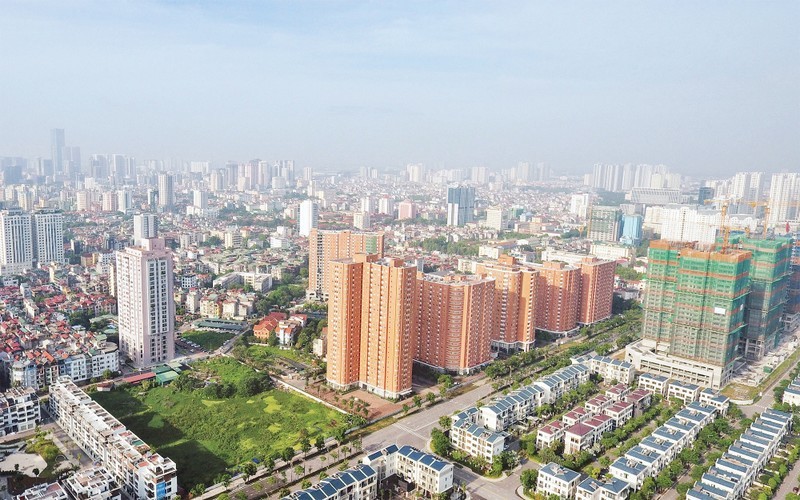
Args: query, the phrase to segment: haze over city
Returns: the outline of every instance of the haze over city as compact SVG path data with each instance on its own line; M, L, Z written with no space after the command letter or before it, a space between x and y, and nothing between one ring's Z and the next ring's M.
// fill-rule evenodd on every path
M800 47L798 2L768 2L186 1L0 1L0 55L5 72L0 91L0 500L506 500L800 500Z
M81 145L85 152L120 153L142 158L225 161L255 158L289 158L320 171L374 167L401 168L410 161L443 168L473 167L507 168L519 161L546 161L556 173L582 174L595 162L665 164L681 174L720 176L739 170L796 171L800 163L798 82L800 78L800 48L796 28L800 5L796 2L670 2L666 3L598 2L412 2L388 3L311 2L3 2L0 53L8 73L0 88L0 156L48 156L50 128L66 128L69 143Z

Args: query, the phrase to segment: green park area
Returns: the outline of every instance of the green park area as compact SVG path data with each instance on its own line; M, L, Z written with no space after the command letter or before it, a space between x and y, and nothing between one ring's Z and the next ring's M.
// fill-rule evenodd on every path
M182 338L193 342L197 344L206 351L214 351L223 345L227 341L233 338L233 334L226 332L219 332L207 330L191 330L184 332L181 336Z
M198 483L211 484L220 473L256 458L261 459L290 447L300 449L301 430L305 429L312 443L317 436L327 437L335 434L336 429L346 425L346 416L302 396L273 388L267 376L227 357L194 364L191 372L184 372L172 385L160 387L131 386L108 392L93 392L92 397L158 452L176 461L180 485L189 488Z

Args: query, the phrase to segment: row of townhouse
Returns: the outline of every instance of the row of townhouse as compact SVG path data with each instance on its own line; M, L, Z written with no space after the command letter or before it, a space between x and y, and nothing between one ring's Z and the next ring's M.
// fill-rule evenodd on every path
M598 480L588 477L581 480L581 474L552 462L540 468L537 481L536 492L547 496L553 495L566 500L625 500L630 492L630 486L624 481L613 477L605 481Z
M385 480L396 477L414 485L419 492L431 497L450 491L453 486L454 468L453 464L408 445L400 446L394 444L365 456L360 464L323 480L309 488L295 492L283 499L287 500L373 500L379 497L379 485Z
M626 385L630 385L634 380L636 372L633 364L629 362L595 354L588 354L571 358L572 364L582 364L586 366L590 369L592 374L595 374L610 382L615 380Z
M70 354L62 351L54 354L34 356L25 355L4 365L7 377L11 386L27 387L40 390L55 382L60 376L67 376L76 381L80 381L102 377L106 371L115 372L119 371L119 354L117 344L105 342L94 346L85 346L85 352Z
M0 436L4 436L33 429L41 422L41 414L40 410L39 399L34 389L30 388L14 387L5 392L0 395Z
M283 498L282 500L373 500L378 497L378 476L375 470L368 465L359 464L354 467L337 473L306 489L297 491Z
M371 467L378 473L378 479L379 483L393 476L397 476L407 482L411 483L422 492L431 496L439 495L453 489L454 467L452 463L445 461L434 455L423 452L411 446L406 445L399 447L393 444L383 449L370 454L362 459L362 463Z
M137 499L150 499L171 498L177 494L177 476L175 463L170 459L153 452L150 447L80 389L67 377L61 377L50 388L50 412L58 424L86 454L94 460L103 464L117 483L121 486L126 496Z
M800 406L800 376L791 382L789 386L785 389L782 400L783 403L788 404L795 406Z
M777 452L782 439L790 432L792 424L792 415L777 410L767 409L729 448L687 493L686 498L696 500L736 500L744 497L748 489L756 479L759 472Z
M640 489L645 478L655 476L674 459L685 448L693 443L701 429L713 421L722 412L716 408L696 402L692 402L632 448L623 456L617 459L610 467L610 473L615 477L626 482L634 489Z
M677 399L681 401L686 405L696 401L709 406L714 406L724 413L728 410L728 399L712 389L708 388L702 388L695 384L678 380L671 380L664 376L644 373L639 376L638 387L648 390L656 394L660 394L668 399Z
M534 414L539 407L545 404L553 404L567 392L576 388L589 380L590 371L585 365L575 364L560 369L555 372L540 379L527 386L495 399L489 404L481 407L478 423L491 431L500 432Z
M590 448L601 439L602 435L623 425L634 416L634 403L623 400L616 400L604 395L600 395L588 400L584 407L577 407L563 415L560 421L556 420L540 428L537 434L536 444L539 449L552 446L554 443L564 441L564 454L575 454ZM630 397L635 400L639 394Z
M65 500L74 499L81 500L85 499L100 500L122 500L121 488L108 471L103 465L95 465L85 469L79 470L68 476L59 478L59 482L41 484L28 489L15 499L19 500Z
M589 370L585 365L577 364L562 368L553 373L542 378L527 386L496 399L490 404L480 408L470 407L453 417L450 432L450 441L454 447L472 456L480 457L490 462L505 449L508 436L504 431L513 424L523 421L528 417L535 414L536 410L544 404L552 404L566 393L589 380Z

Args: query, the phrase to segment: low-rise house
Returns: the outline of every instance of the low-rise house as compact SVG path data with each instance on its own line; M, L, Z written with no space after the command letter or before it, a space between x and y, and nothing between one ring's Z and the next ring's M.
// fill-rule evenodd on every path
M592 398L585 403L585 407L587 411L593 414L600 414L615 401L603 395L599 395Z
M15 500L69 500L69 497L63 487L59 483L55 482L53 483L47 483L34 486L26 490L21 494L15 497Z
M552 462L540 468L537 481L536 492L546 495L555 495L565 499L569 499L574 498L581 474Z
M626 500L630 491L630 486L625 482L613 477L607 481L603 481L595 480L589 476L577 485L575 500Z
M666 395L667 388L670 380L664 376L644 373L639 376L638 387L649 391L652 393L657 394Z
M709 388L705 388L700 393L698 401L703 405L716 407L722 415L726 415L730 405L730 399Z
M645 389L637 389L632 391L624 397L626 402L633 404L634 408L634 416L640 416L649 408L652 403L652 397L653 393Z
M618 401L603 410L603 414L606 415L612 419L614 428L619 428L632 418L634 413L634 404L622 401Z
M605 392L605 396L616 401L624 400L627 395L630 391L629 385L620 383L608 388Z
M628 385L633 382L635 375L635 370L633 365L629 362L595 354L589 354L572 358L572 363L575 364L579 363L587 366L591 371L591 373L598 375L605 380L610 382L614 381Z
M4 436L33 429L41 422L41 414L38 396L33 388L18 387L14 387L0 395L0 436Z
M477 408L471 407L453 418L450 430L450 439L452 446L472 456L479 457L490 463L501 453L505 450L507 434L491 431L475 423L477 416Z
M557 420L540 428L537 433L536 444L537 449L542 449L550 447L554 444L563 440L566 427L561 421Z
M375 470L368 465L359 464L354 467L334 474L309 488L291 493L282 500L373 500L377 498L378 492L378 476Z
M451 463L407 445L399 447L395 444L370 454L362 459L362 463L372 467L378 474L379 482L396 475L413 484L427 495L434 496L444 493L452 489L454 467Z
M699 399L701 389L698 385L678 380L673 380L669 382L667 389L667 397L670 399L674 398L682 401L686 405Z
M593 414L588 411L584 408L579 406L574 408L570 411L566 413L562 416L562 422L567 426L571 426L580 423L582 423L591 418Z
M107 469L101 465L95 465L85 469L79 470L64 480L64 486L71 496L80 500L86 499L99 500L121 500L121 488Z
M791 405L796 406L800 406L800 377L794 379L785 390L783 395L782 402Z

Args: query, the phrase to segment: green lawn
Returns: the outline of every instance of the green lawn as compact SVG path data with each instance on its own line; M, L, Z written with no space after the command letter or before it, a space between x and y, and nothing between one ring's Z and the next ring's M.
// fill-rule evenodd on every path
M309 364L311 360L311 357L295 349L282 349L276 346L258 345L251 345L248 349L248 355L257 359L264 358L271 356L276 356L285 358L305 364Z
M182 338L189 340L197 344L207 351L213 351L217 349L234 336L233 334L224 332L217 332L206 330L190 330L182 333Z
M270 390L252 397L235 396L228 399L210 399L200 390L182 392L168 386L154 388L143 394L140 387L91 394L93 398L160 453L177 462L180 485L190 487L198 483L211 484L215 476L227 468L290 446L297 448L300 429L307 429L312 442L317 435L331 436L335 429L346 423L344 415L296 394L277 390ZM223 358L196 364L195 375L206 373L224 381L234 383L250 373L250 369L231 359Z

